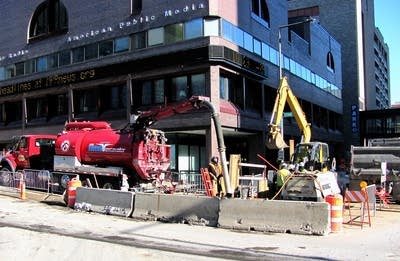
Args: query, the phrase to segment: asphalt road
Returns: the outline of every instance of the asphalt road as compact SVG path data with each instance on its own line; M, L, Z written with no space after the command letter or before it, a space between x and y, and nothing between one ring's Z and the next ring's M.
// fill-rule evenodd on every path
M372 218L372 227L364 227L345 225L341 232L323 236L298 235L278 233L238 232L218 228L199 226L190 226L186 224L172 224L157 222L143 222L125 218L97 214L78 212L60 205L59 199L50 198L46 201L28 200L23 201L18 198L0 195L0 260L46 260L50 259L67 260L172 260L334 260L400 260L400 206L383 211L379 211ZM43 195L39 195L38 200L43 199Z

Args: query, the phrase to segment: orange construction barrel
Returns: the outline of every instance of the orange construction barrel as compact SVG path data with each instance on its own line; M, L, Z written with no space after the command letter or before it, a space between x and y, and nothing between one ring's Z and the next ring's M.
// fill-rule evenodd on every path
M82 186L82 185L81 181L75 178L73 179L67 183L67 206L73 208L75 204L76 198L76 188Z
M331 228L331 232L340 232L342 228L343 218L343 197L339 194L335 194L337 195L329 195L325 197L325 201L329 204L330 208L330 216L331 222L330 224Z

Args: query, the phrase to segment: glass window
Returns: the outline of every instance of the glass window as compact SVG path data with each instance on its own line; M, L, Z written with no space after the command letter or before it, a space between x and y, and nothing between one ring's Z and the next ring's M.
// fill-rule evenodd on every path
M150 46L159 45L164 43L164 28L160 27L161 28L150 29L148 32L148 46Z
M15 69L16 73L16 76L20 75L24 75L25 71L24 70L25 65L24 67L24 62L19 62L21 63L16 63L15 65L16 71Z
M165 43L169 44L172 43L183 40L183 24L179 23L180 24L175 24L169 25L165 27Z
M205 19L204 22L204 36L219 36L219 19Z
M74 92L74 99L76 112L78 113L95 112L97 109L97 96L98 92L94 89L89 89L91 90L78 90Z
M205 74L193 74L195 75L191 75L191 91L192 91L191 95L198 96L204 96L205 94Z
M85 46L84 52L85 54L85 60L96 59L98 56L98 45L99 44L96 43L92 44Z
M68 16L67 11L62 2L58 0L45 1L37 7L32 17L29 29L29 38L32 39L46 38L47 37L67 32L68 28Z
M55 96L51 96L49 100L49 116L51 117L63 115L67 115L68 113L68 99L67 94L63 93L65 94L59 94Z
M249 34L245 32L244 33L244 48L249 51L252 52L253 52L253 37Z
M172 100L175 101L179 101L188 98L188 90L187 77L185 76L180 76L182 77L178 77L172 78L172 85L173 95Z
M269 12L266 0L252 0L252 11L257 17L261 18L260 20L264 22L268 25L269 25L269 20L270 20L269 16Z
M290 70L290 59L286 56L283 55L283 68L287 69L285 70Z
M59 54L59 64L60 66L69 65L71 62L71 55L70 50L64 50L66 51L61 51Z
M220 76L220 99L227 100L229 100L229 93L228 82L228 78L223 76Z
M131 0L131 14L136 15L141 13L142 7L142 0Z
M155 80L154 83L154 102L159 104L164 102L164 80L162 79L158 80Z
M262 55L263 59L268 60L270 60L270 47L266 44L263 42L262 43Z
M189 169L189 146L187 145L178 145L178 171L188 171Z
M42 72L47 71L48 67L48 61L47 56L45 56L37 58L37 70L38 72Z
M238 27L234 27L234 29L233 33L234 33L233 38L234 44L235 42L238 46L243 47L244 45L244 32L240 29Z
M278 51L274 50L276 49L270 48L270 59L269 61L276 65L280 64L279 63L279 55Z
M225 39L230 41L233 42L233 30L234 26L226 20L222 19L222 31L221 33L222 35Z
M106 41L99 43L99 56L102 57L107 56L113 54L113 40L110 40Z
M126 108L127 101L126 90L126 86L124 85L120 85L118 86L114 86L110 87L109 96L104 98L108 99L110 100L106 102L110 104L109 108L104 108L114 110L119 109Z
M72 50L72 63L75 63L84 61L84 49L83 47L79 47Z
M27 99L27 112L28 120L32 120L33 119L47 117L47 113L48 109L47 104L47 99L43 98L38 98L34 99Z
M32 59L24 62L25 68L25 73L28 74L36 72L36 59Z
M22 118L22 102L6 102L5 105L5 109L4 109L6 116L5 118L7 122L8 123L21 120Z
M202 36L203 28L203 23L202 19L196 19L185 23L184 26L184 39L186 39L186 40L195 38L200 37Z
M146 36L145 32L141 32L132 35L132 49L141 49L146 48Z
M255 53L261 56L261 42L259 40L255 39L254 39L253 43L254 49L254 53Z
M4 67L0 67L0 80L5 80L5 68Z
M5 67L5 78L7 79L11 79L9 78L15 77L15 65L13 64L11 65L9 65Z
M126 51L130 51L129 50L130 41L129 43L130 38L128 37L121 37L123 38L119 38L115 39L114 44L114 52L117 53Z
M58 66L58 54L56 53L54 54L52 54L47 56L48 60L48 67L49 69L53 68L57 68Z
M143 82L142 87L142 105L150 105L152 102L152 82L150 81L145 81L147 82Z

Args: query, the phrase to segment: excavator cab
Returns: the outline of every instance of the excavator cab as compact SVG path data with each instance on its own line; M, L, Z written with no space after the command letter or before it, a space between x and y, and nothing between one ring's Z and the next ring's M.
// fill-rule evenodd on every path
M323 172L327 171L327 169L329 162L329 151L328 144L320 142L311 142L307 143L299 143L296 147L292 162L295 164L300 164L298 163L303 162L306 170L312 171L317 170Z

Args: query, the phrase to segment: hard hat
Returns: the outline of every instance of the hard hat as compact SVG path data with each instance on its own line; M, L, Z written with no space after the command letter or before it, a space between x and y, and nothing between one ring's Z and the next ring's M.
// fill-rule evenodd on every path
M287 164L286 163L282 163L281 166L281 168L287 168Z
M299 167L304 167L304 162L300 162L299 165Z

